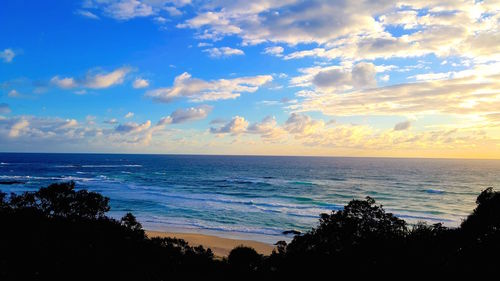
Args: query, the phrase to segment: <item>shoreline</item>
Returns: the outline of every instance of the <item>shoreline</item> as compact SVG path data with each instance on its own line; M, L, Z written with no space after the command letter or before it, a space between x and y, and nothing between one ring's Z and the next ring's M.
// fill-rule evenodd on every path
M260 254L266 255L270 255L275 247L274 245L253 240L226 238L214 235L195 233L172 232L145 230L146 235L150 238L157 237L165 238L166 237L182 239L189 243L190 246L198 246L200 245L206 248L210 248L214 254L214 256L221 257L227 257L231 250L236 247L241 245L253 248Z

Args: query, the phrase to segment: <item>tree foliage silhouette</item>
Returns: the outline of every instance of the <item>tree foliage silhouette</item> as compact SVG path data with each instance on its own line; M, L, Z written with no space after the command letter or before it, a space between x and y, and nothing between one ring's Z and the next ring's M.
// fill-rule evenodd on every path
M476 207L458 228L448 228L440 224L419 223L411 225L387 212L370 197L363 200L352 200L341 210L321 215L318 226L303 234L296 235L290 243L279 241L276 249L271 256L262 256L249 247L238 247L232 250L227 259L216 259L211 250L200 246L192 247L185 240L170 238L148 238L141 225L131 213L127 213L119 221L105 215L110 210L109 199L97 193L76 189L74 182L53 184L37 191L10 195L0 192L0 280L116 280L215 279L295 277L305 274L322 276L333 270L337 273L367 272L394 273L399 271L418 272L423 269L431 273L492 272L496 270L498 261L496 257L500 251L500 194L489 187L477 197Z
M109 199L97 193L84 190L75 190L74 182L53 184L34 192L26 192L19 195L11 194L8 198L4 193L0 193L0 224L2 228L0 235L0 280L55 280L59 279L86 280L114 279L125 280L161 280L181 275L186 278L200 276L212 276L222 262L213 259L212 251L199 247L191 247L185 241L178 239L147 239L141 225L132 214L128 213L119 221L106 216L106 212L110 210Z
M43 188L36 192L26 192L20 195L12 194L10 202L13 207L19 209L33 209L44 214L45 216L50 217L82 218L91 219L96 219L104 217L105 213L110 210L109 203L109 199L97 193L84 190L75 191L75 182L67 183L55 183Z
M256 271L259 267L263 259L261 255L256 252L253 248L242 246L237 246L229 253L228 257L228 261L229 265L233 267L233 269L241 272L249 272Z

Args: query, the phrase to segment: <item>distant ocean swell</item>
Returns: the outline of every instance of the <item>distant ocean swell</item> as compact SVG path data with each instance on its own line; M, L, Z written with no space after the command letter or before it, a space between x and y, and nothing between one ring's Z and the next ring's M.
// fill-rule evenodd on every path
M314 158L194 156L131 155L39 154L0 154L0 181L16 181L20 183L0 186L0 190L7 192L22 192L36 189L54 182L75 181L78 188L87 188L101 193L111 198L112 216L119 217L129 211L133 212L147 228L155 230L168 230L172 228L191 231L237 233L268 242L283 238L282 232L291 229L305 231L316 225L319 214L341 209L349 200L371 196L387 210L410 222L425 221L432 223L441 222L450 226L458 225L466 214L474 208L475 197L484 188L500 184L500 161L474 161L350 158Z
M284 196L277 196L266 199L262 198L256 198L245 193L234 193L230 196L218 194L191 194L166 192L159 186L142 186L131 184L102 175L94 177L84 177L66 176L54 177L20 176L2 176L0 178L10 180L40 181L58 182L75 181L79 187L87 188L107 194L114 190L122 192L128 189L141 192L141 203L148 202L150 206L154 205L148 198L157 202L169 202L167 203L157 203L156 209L160 214L162 206L169 205L173 202L183 205L190 205L194 202L199 202L207 207L220 210L235 209L242 212L262 212L283 214L289 216L308 218L316 221L321 213L328 213L332 211L341 209L343 205L317 202L309 198ZM142 216L144 223L162 229L162 225L182 228L237 232L278 236L285 230L281 227L269 227L265 228L237 226L228 226L224 224L209 223L194 219L165 218L160 215ZM453 222L452 220L429 216L406 215L401 212L400 217L408 219L431 221ZM243 184L271 184L256 180L226 179L215 181L220 182ZM118 218L125 211L133 211L119 204L120 208L114 208L114 212ZM127 199L115 194L110 194L117 202L130 203ZM302 204L282 203L276 203L282 199L299 202ZM296 229L306 230L301 225L294 225ZM293 182L290 184L298 184L313 185L313 183L301 183ZM136 167L141 165L127 165L127 167ZM242 200L246 197L254 199ZM119 167L109 165L105 167ZM348 199L353 196L344 196ZM77 171L78 174L85 173Z

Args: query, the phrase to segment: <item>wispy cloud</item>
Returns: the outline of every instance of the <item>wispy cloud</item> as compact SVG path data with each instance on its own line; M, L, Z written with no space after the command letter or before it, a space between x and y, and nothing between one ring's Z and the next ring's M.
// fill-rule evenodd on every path
M127 20L132 19L138 17L146 17L155 14L152 6L146 3L136 0L120 0L118 1L109 1L107 5L103 7L105 13L111 17L120 20Z
M417 1L407 2L403 5L396 5L389 1L383 2L351 1L347 2L314 0L308 1L292 1L263 1L256 4L246 1L218 2L203 6L197 15L176 26L180 28L191 28L197 30L199 38L218 39L227 36L239 36L245 44L258 44L266 42L283 43L292 46L307 44L311 46L286 55L285 59L300 58L311 56L332 59L356 60L399 57L416 57L432 54L439 56L459 56L484 60L499 59L498 39L500 35L498 31L498 8L496 3L485 4L475 1L464 1L456 2L428 1L424 3ZM402 36L392 35L388 30L393 27L402 27L406 34ZM263 52L280 56L282 50L277 47L269 47Z
M160 88L146 92L146 96L151 98L156 101L161 102L171 102L175 99L183 97L187 98L191 101L199 102L206 101L211 101L238 98L240 94L245 92L250 93L257 91L259 87L273 80L271 75L266 75L214 80L206 81L201 79L193 78L189 73L185 72L175 78L173 86L168 88Z
M372 115L401 116L416 114L484 115L500 112L500 84L497 79L499 74L497 63L456 74L456 79L434 80L412 83L406 83L362 90L346 93L339 90L333 93L324 91L320 88L307 92L297 93L304 98L303 102L294 108L305 111L320 111L328 115L339 115L348 116L368 114Z
M110 72L88 73L85 77L81 78L55 76L51 79L51 83L55 85L60 88L69 89L78 87L94 89L101 89L108 88L115 85L122 84L126 76L131 70L130 68L126 67L122 67Z
M283 56L284 48L280 46L276 46L272 47L269 47L265 48L263 53L266 54L272 55L280 57Z
M131 0L108 0L104 1L96 0L88 0L84 2L83 8L86 12L90 9L97 11L108 17L121 21L127 21L135 18L148 17L153 17L158 18L158 15L165 14L175 17L184 14L179 8L191 3L191 1L165 0L155 1Z
M227 47L222 47L218 48L212 48L203 50L203 52L204 52L208 53L210 57L217 58L224 57L237 56L244 55L243 51L239 49Z
M409 121L402 121L404 122L397 123L394 127L394 131L399 131L408 130L411 126L411 122Z
M72 77L65 77L55 76L50 80L52 84L56 85L57 87L65 89L69 89L77 87L78 85L74 78Z
M79 15L87 18L96 20L100 18L95 14L87 10L77 10L75 13Z
M19 98L23 96L23 95L20 94L17 90L13 89L8 92L8 97L13 98Z
M5 63L9 63L13 61L13 60L16 55L16 54L12 49L8 48L1 51L0 52L0 59L2 59Z
M457 151L498 148L494 157L500 157L500 54L499 3L492 1L402 1L359 1L287 0L281 1L97 0L84 0L79 7L55 7L51 17L72 16L85 25L75 25L65 33L62 44L29 29L9 33L16 46L4 45L0 51L0 64L5 62L5 81L0 82L0 93L9 104L0 103L0 144L16 148L46 148L57 142L81 149L98 145L119 149L133 147L140 153L144 147L163 153L170 135L182 153L186 143L199 145L189 153L205 152L207 147L218 147L216 152L248 152L250 147L265 148L266 153L279 153L377 155L385 150L387 155L436 156L456 155ZM129 65L140 65L140 74L133 67L94 68L86 71L88 65ZM80 95L66 95L62 100L54 97L56 88ZM432 147L445 151L443 155L425 154ZM37 38L36 48L24 39L23 35ZM83 49L87 53L82 57L68 52ZM80 107L74 114L66 106L70 103ZM33 67L39 60L44 67L43 73ZM80 40L94 34L99 41ZM107 96L93 95L106 88ZM62 112L68 116L53 117L48 115ZM51 48L39 58L41 48ZM93 115L93 119L83 120L83 115ZM29 18L23 18L23 23L32 24Z
M200 105L202 106L186 108L181 108L176 110L170 115L161 119L157 125L176 124L182 123L199 120L206 118L213 108L212 106L204 105Z
M151 124L151 120L150 122L149 120L141 124L139 124L134 122L130 122L123 124L118 125L115 130L120 133L139 133L146 130L150 128Z
M120 68L108 73L89 74L85 79L84 84L87 88L98 89L107 88L114 85L123 83L125 76L130 72L130 68L124 67L125 68Z

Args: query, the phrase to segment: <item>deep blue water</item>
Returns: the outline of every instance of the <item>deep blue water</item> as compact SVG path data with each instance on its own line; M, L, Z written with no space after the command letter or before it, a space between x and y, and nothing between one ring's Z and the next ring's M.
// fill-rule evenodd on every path
M0 153L0 180L19 180L25 183L13 185L0 185L0 190L7 192L20 192L34 190L53 182L74 180L78 187L100 192L111 198L112 216L119 217L129 211L133 212L147 229L216 233L223 236L249 238L270 242L283 238L281 232L288 229L307 230L316 225L320 213L338 209L353 198L373 197L388 210L411 222L422 220L430 222L442 222L450 226L456 226L475 206L475 198L484 187L500 187L500 160L397 159L381 158L268 157L234 156L154 155L78 154L42 154Z

